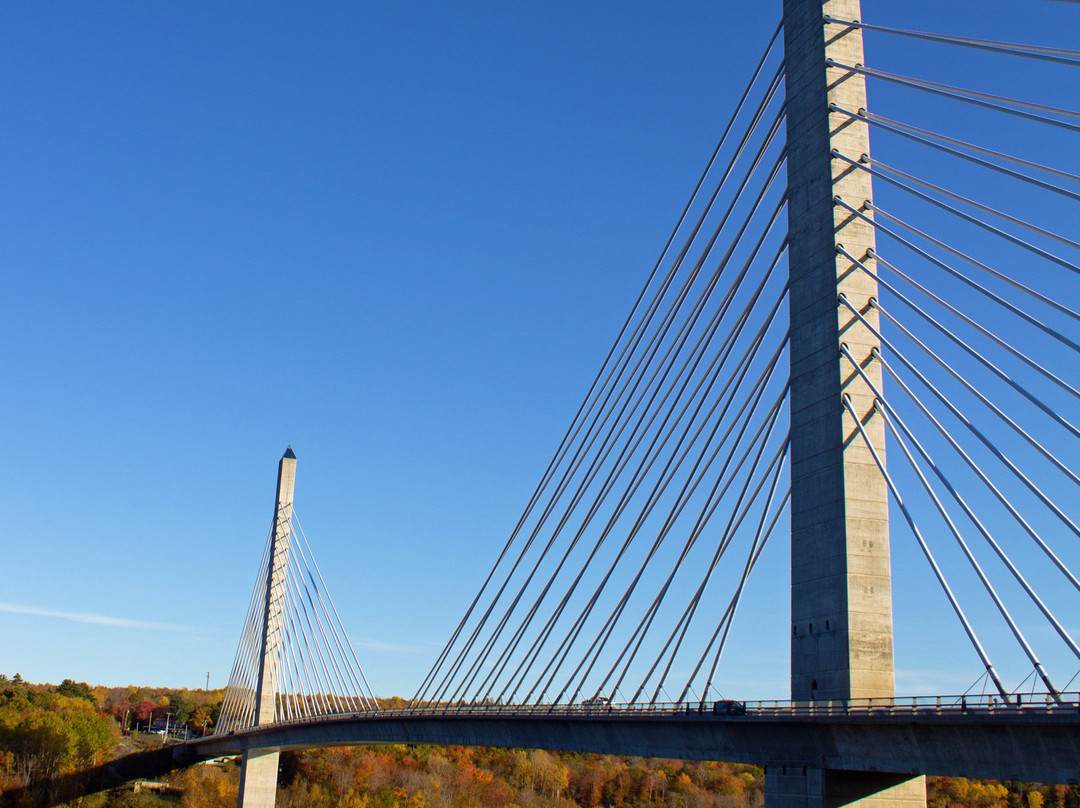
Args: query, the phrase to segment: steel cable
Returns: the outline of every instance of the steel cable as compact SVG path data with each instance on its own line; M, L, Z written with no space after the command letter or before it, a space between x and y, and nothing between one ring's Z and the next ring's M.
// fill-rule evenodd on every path
M692 426L701 407L705 402L705 395L708 395L723 368L727 365L727 360L738 336L747 320L748 307L743 312L735 326L732 330L721 349L718 359L714 359L707 373L708 384L701 396L696 391L694 399L698 401L695 414L688 425L687 430ZM766 325L762 327L752 342L750 347L739 362L741 370L730 377L728 381L714 399L710 412L706 417L711 419L711 414L724 401L724 408L719 417L722 420L731 401L727 396L727 392L730 388L734 392L739 386L738 380L746 374L764 334L764 330L772 319L772 314L767 319ZM650 513L655 502L662 490L661 483L666 487L665 477L670 482L675 471L671 471L675 454L671 454L661 476L662 481L658 482L630 531L627 538L632 538L637 532L645 517ZM678 461L678 466L682 466L692 446L699 440L704 423L687 445ZM576 628L579 624L581 617L571 632L563 642L564 643L576 635ZM687 476L693 476L698 465L701 461L700 456ZM764 278L755 294L756 299L768 278ZM589 610L599 595L600 588L590 600ZM658 535L658 542L665 533L666 527ZM613 565L604 579L606 581L613 571ZM679 444L685 439L687 433L685 430ZM562 647L562 642L556 650L556 657ZM678 453L678 445L673 452Z
M1010 55L1053 62L1069 66L1080 67L1080 52L1074 50L978 39L910 30L855 21L838 19L826 14L823 22L831 23L904 37Z
M1080 118L1080 113L1071 110L1026 102L1022 100L911 78L859 65L850 65L826 58L826 66L846 70L866 76L880 79L917 90L1005 113L1018 117L1080 133L1080 126L1071 123L1024 111L1029 109L1072 118Z
M713 409L722 401L724 406L706 440L705 450L715 442L715 447L702 467L703 455L699 456L690 474L697 478L687 484L676 505L680 513L703 480L737 426L741 430L724 460L713 487L706 500L706 506L718 496L722 497L734 479L734 474L728 475L727 470L734 458L737 445L749 421L743 416L748 407L756 408L778 358L786 344L786 338L775 352L751 388L760 392L746 399L735 414L720 439L716 442L716 434L725 422L727 410L735 400L722 391ZM664 584L645 612L601 682L604 687L626 656L626 661L623 673L612 689L617 690L639 649L645 633L650 626L675 576L699 538L704 527L700 515L691 530ZM645 571L645 565L668 535L674 524L670 516L659 531L652 550L640 567L635 577L601 629L597 639L610 637L615 622L621 615L630 595ZM742 381L749 367L748 363L743 371L733 377L732 395L743 387ZM736 465L736 471L740 470L750 449L747 449ZM590 650L586 655L594 657L585 675L600 658ZM717 493L721 481L726 481L724 487ZM760 335L756 341L760 345Z
M735 327L729 335L725 339L723 346L721 347L718 359L714 359L710 367L707 372L709 381L709 388L714 383L718 373L719 373L721 368L726 364L728 357L735 344L735 339L741 331L743 325L746 321L744 316L748 313L745 309L744 311ZM605 530L603 535L606 536L614 526L614 518L618 516L617 513L613 515L612 519L609 519L609 523ZM700 409L700 404L704 402L703 397L699 395L701 388L701 382L699 382L698 388L698 392L695 393L695 399L699 401L698 409ZM535 654L538 649L536 641L534 645L525 661L529 661L529 658L535 659ZM659 495L656 493L658 488L654 488L654 494L650 496L650 498L645 507L646 511L652 507L653 497ZM541 639L548 634L553 626L549 619L549 624L541 634L538 640ZM739 361L746 369L750 368L748 364L744 364L746 360L746 357L752 355L748 353L744 355L744 359ZM581 577L584 571L584 569L578 573L577 578L571 588L576 587L577 582ZM628 538L632 538L636 532L638 524L637 521ZM663 473L661 479L663 479L663 476L668 474L667 469L671 467L671 460L669 459L668 464ZM721 390L720 397L714 405L714 409L718 405L719 401L723 399L724 391ZM592 600L590 600L590 604L595 601L595 598L599 596L599 589L594 595ZM683 410L684 414L690 404L685 404ZM713 327L713 331L719 323L718 318ZM674 425L669 432L669 438L674 429ZM693 421L692 419L687 428L688 430L692 425ZM638 520L640 521L644 516L639 516ZM513 678L517 678L521 681L517 674ZM531 661L527 667L531 667ZM632 481L631 485L636 487ZM759 293L755 292L755 297ZM756 339L760 339L760 334ZM753 344L753 345L757 344L756 340ZM638 475L634 475L636 480ZM558 615L556 613L552 619ZM556 652L556 657L558 654L558 649ZM762 288L760 284L758 289ZM753 346L750 351L754 350ZM560 644L559 649L563 646ZM684 439L680 438L680 442ZM725 390L728 388L725 385ZM590 559L593 557L590 554ZM605 576L605 582L607 579ZM680 416L680 421L682 416ZM574 633L572 629L572 634ZM522 674L523 677L524 672Z
M703 212L701 219L691 235L690 239L677 260L668 277L665 281L646 314L635 330L636 337L631 341L630 348L631 351L636 350L636 345L640 343L640 338L644 324L648 322L652 317L660 298L665 294L668 285L673 277L675 271L681 263L683 257L695 235L705 214ZM736 151L724 173L725 180L721 180L721 187L729 174L735 161L748 141L750 135L756 126L769 101L779 85L781 74L782 73L778 72L766 95L764 100L755 113L752 121ZM623 352L623 358L619 360L625 370L626 365L624 361L628 355L626 348ZM605 383L609 390L615 389L609 385L614 369L608 376L608 382ZM706 209L706 213L711 206L712 201L710 201L709 205ZM482 623L486 621L486 615L480 622ZM542 516L541 521L545 520L547 516ZM499 595L497 594L494 600L498 600ZM621 375L623 371L621 369L618 374ZM580 431L580 424L576 434ZM594 425L596 422L596 417L594 417ZM610 391L607 397L610 398ZM713 198L715 200L715 192ZM476 641L474 636L473 641Z
M1059 413L1010 377L993 363L886 281L879 279L857 259L852 258L841 245L838 250L849 258L869 275L876 279L922 319L966 353L1027 399L1075 437L1080 438L1080 430ZM971 384L958 378L962 384L992 411L1032 442L1020 426L1013 421ZM1060 461L1048 455L1049 460L1079 486L1080 479ZM880 306L880 302L872 300L872 305L894 323L895 319ZM916 342L915 338L904 326L898 326ZM1072 387L1061 381L1069 391L1075 392ZM951 368L946 367L950 374L955 375ZM1043 451L1037 443L1033 443L1038 450ZM1050 374L1054 380L1058 378Z
M725 296L706 331L702 336L695 351L697 358L693 360L693 364L685 375L682 391L673 398L672 408L658 429L657 434L644 456L608 522L600 538L600 543L614 526L615 521L629 502L629 498L637 488L643 476L651 467L657 458L657 439L671 415L678 401L682 399L686 386L693 377L697 367L704 355L704 346L713 336L723 320L724 316L749 269L756 257L765 238L775 222L782 207L782 202L774 211L770 220L757 242L739 274L731 284L728 292ZM698 401L697 408L689 423L692 425L704 401L703 396L708 394L719 370L726 362L726 358L730 353L751 309L759 298L783 249L783 245L749 301L744 307L736 326L728 333L719 349L717 354L706 371L706 377L698 381L697 386L674 423L679 423L693 402ZM585 571L583 568L544 627L515 673L511 676L507 688L517 679L522 665L526 664L545 637L549 634L554 622L558 618ZM676 427L673 424L660 446L665 445ZM585 568L589 565L595 553L595 548L585 563ZM703 394L701 389L707 378L710 383ZM662 479L672 462L669 458L668 465L661 474ZM538 605L537 602L530 611L529 620ZM687 435L685 431L679 441L679 446ZM513 648L506 649L503 654L508 654ZM637 523L630 534L636 533ZM588 518L595 512L595 504ZM500 696L506 695L505 687ZM673 451L678 453L678 444ZM739 363L747 361L745 356ZM578 530L584 530L584 524ZM514 694L510 693L511 700ZM604 492L599 496L604 496Z
M556 649L554 654L525 698L529 698L546 676L547 682L541 692L541 697L552 684L559 668L568 656L570 649L582 630L587 615L583 613L578 618ZM725 436L713 451L709 463L710 464L734 428L745 421L741 420L748 405L759 400L765 388L761 387L757 395L750 398L743 404L729 428ZM606 636L610 636L610 629L613 624L615 616L610 616L572 675L571 680L575 678L580 668L602 641L606 642ZM589 612L598 598L614 570L613 564L608 573L597 587L590 601ZM666 530L662 530L658 534L657 542L661 540L666 534ZM739 389L740 385L732 385L732 396ZM725 413L732 399L725 400L724 409ZM722 421L718 421L717 426L712 430L714 435ZM670 522L666 522L666 527L670 529ZM708 451L708 442L703 450ZM712 436L708 439L711 443Z
M1042 445L1019 424L996 405L974 385L931 350L905 326L881 306L880 302L872 297L870 304L899 329L914 343L930 356L968 391L1023 438L1073 483L1080 486L1080 477ZM942 326L930 316L918 309L924 320L933 325L936 329L950 337L952 341L1018 392L1045 412L1056 422L1080 439L1080 431L1066 419L1016 382L992 363Z
M377 707L377 701L342 624L335 605L331 599L320 569L311 551L305 535L294 513L294 521L310 562L308 573L313 568L318 580L318 585L312 578L312 583L317 592L325 592L330 608L330 613L323 609L340 655L343 666L348 673L365 708ZM329 619L332 612L333 620ZM348 664L351 658L352 665Z
M789 487L781 499L774 512L768 527L762 533L760 524L758 533L755 537L756 543L759 535L763 537L757 545L752 547L744 571L730 607L732 616L725 623L724 632L719 644L703 691L706 695L713 684L717 668L724 648L725 648L729 630L734 623L734 617L750 574L759 559L790 499L791 491ZM779 465L775 479L779 479L783 467ZM683 693L683 698L690 684L689 678ZM771 502L773 494L771 491L767 503ZM768 513L767 509L762 511L763 517Z
M764 476L752 497L740 512L738 508L744 498L755 469L764 451L768 438L776 424L778 415L790 389L785 385L766 418L748 445L748 449L756 445L758 449L746 482L740 492L711 563L706 573L675 627L632 700L635 701L675 638L676 632L679 636L668 656L668 661L649 703L655 703L661 691L695 614L701 597L716 566L730 544L735 532L745 518L764 481ZM717 496L699 520L702 530L719 505L721 498ZM786 451L786 444L777 453L774 462ZM760 439L763 432L766 438Z
M843 296L840 301L877 337L881 344L885 346L910 370L920 379L964 426L1013 473L1073 534L1080 538L1080 528L991 441L945 396L934 386L925 377L887 338L883 337L880 331L866 320Z
M1000 489L989 478L985 472L960 445L951 433L929 409L891 364L875 347L871 353L889 373L891 378L899 384L909 398L945 439L953 450L962 458L968 467L991 492L999 502L1066 578L1075 589L1080 593L1080 579L1069 569ZM963 423L964 416L912 366L903 357L898 355L899 359Z
M673 528L676 519L682 512L714 463L716 458L737 426L740 430L717 476L718 481L706 501L706 506L716 495L716 487L722 479L731 482L745 460L745 453L737 464L732 476L727 476L726 471L734 456L735 451L764 392L778 357L786 344L786 339L765 365L765 369L750 389L758 392L746 400L737 411L724 434L715 445L706 462L702 465L705 455L724 422L729 407L734 401L734 395L743 388L743 380L778 309L777 304L755 338L753 350L750 360L742 364L742 370L729 380L732 393L729 398L726 393L728 383L712 407L713 412L722 401L723 407L698 457L689 473L676 501L657 534L657 538L636 574L602 627L596 639L584 655L589 664L582 678L582 684L592 670L633 592L645 571L645 567ZM676 561L669 579L674 576L698 538L704 526L699 516L697 523L691 528L687 542ZM641 628L642 624L659 605L662 596L651 605L612 666L617 666ZM708 422L704 422L695 437L695 443ZM580 671L580 665L571 677L572 681ZM725 485L720 496L728 490ZM604 680L610 677L612 670Z
M674 321L674 314L685 299L690 289L690 285L700 270L703 261L699 260L691 276L685 283L668 315L666 315L660 331L655 334L650 343L651 346L647 354L642 357L638 363L638 367L647 367L646 363L650 363L663 343L663 339L670 328ZM782 119L782 113L780 113L774 122L767 140L763 143L756 156L752 165L745 176L740 188L725 214L723 222L726 222L734 207L735 202L742 193L750 179L754 174L754 169L759 163L767 148L769 143L776 132ZM588 474L586 479L579 487L578 492L567 510L567 515L574 506L584 492L584 486L595 472L594 470L598 470L597 459L592 462L592 469ZM755 208L760 202L761 197L773 177L775 177L783 160L783 154L777 160L770 175L770 179L762 189L762 194L759 194L758 200L755 204ZM604 446L613 447L613 440L617 438L621 433L623 427L619 427L616 432L614 425L604 440ZM622 407L615 424L621 423L623 418L626 414L630 399L626 399ZM642 377L635 371L635 378L639 380L630 388L631 392L636 391ZM541 557L534 566L534 572L536 567L543 559L551 545L550 540ZM723 225L723 223L718 227L710 241L710 246L714 243L719 232ZM537 534L543 523L539 523L533 530L533 535L530 539L530 543ZM496 599L499 597L514 570L512 569L503 585L500 589L500 594L497 594ZM466 647L466 649L471 648L471 642L475 642L479 627L474 631L472 640ZM504 619L495 630L496 634L501 632L502 626L506 624ZM458 666L452 669L449 675L444 681L449 682L449 677L454 675ZM487 646L490 646L491 639L489 638ZM475 661L471 668L476 669ZM642 398L638 397L639 405ZM505 613L509 614L512 608ZM605 451L610 453L610 448ZM460 662L464 657L459 657ZM487 614L490 614L490 606ZM485 615L484 622L487 618L487 615ZM598 459L602 460L606 455L605 456ZM517 561L514 568L516 570ZM656 374L654 374L654 379L656 378ZM494 606L494 600L491 605ZM453 697L456 698L456 692ZM552 541L555 539L553 535ZM532 574L530 572L530 580Z
M845 394L843 398L843 405L851 416L858 431L884 479L891 495L901 510L924 555L970 641L983 664L986 674L990 676L999 693L1006 703L1011 703L1010 695L1004 687L983 647L949 585L944 575L898 490L884 463L866 433L861 420L851 403L849 395Z
M1044 616L1076 657L1080 658L1080 648L1068 632L1039 596L989 530L967 502L960 494L939 465L933 459L901 416L886 398L882 396L879 390L858 367L860 373L882 405L881 413L892 430L897 428L890 422L894 421L916 448L926 463L932 470L983 538L1010 572L1013 577ZM904 385L905 393L912 395Z
M358 662L342 626L337 611L307 540L294 513L294 520L299 538L297 545L298 553L303 561L304 571L318 599L321 631L326 637L325 642L332 646L330 655L338 675L344 693L354 700L358 700L366 710L368 700L374 700L374 695ZM350 654L354 665L349 664ZM347 644L349 653L345 653Z
M895 427L888 413L888 407L879 389L867 375L860 364L851 354L847 346L842 344L841 353L851 364L856 372L870 388L876 397L875 411L880 412L907 461L958 545L1018 643L1052 694L1058 696L1056 690L1031 646L992 584L927 478L911 453L903 436ZM926 456L932 467L937 466ZM920 445L919 453L925 453Z
M936 257L887 226L868 216L862 211L858 210L839 197L835 197L834 202L857 217L933 264L953 277L1079 354L1080 345L1040 320ZM910 231L921 238L978 268L995 278L1027 294L1034 299L1079 322L1080 314L1052 299L956 249L896 217L872 203L866 202L866 206L874 212Z
M614 342L608 354L554 455L517 524L480 589L440 654L420 685L414 697L414 701L420 700L470 618L495 572L515 540L524 523L558 464L584 410L623 338L677 235L680 230L695 200L755 84L782 28L782 24L777 26L719 140L665 245Z
M1074 182L1080 182L1080 175L1075 174L984 147L894 120L863 109L853 112L832 103L829 110L843 114L854 120L861 120L909 140L1002 174L1076 201L1080 201L1080 194L1062 187L949 147L945 143L959 145L978 153L994 157L1004 161L1041 171L1056 177Z
M721 618L705 646L677 700L682 703L719 636L719 643L702 692L703 699L707 698L723 650L750 574L787 501L786 494L770 521L769 516L776 490L785 466L785 459L790 446L790 430L776 455L764 473L765 477L775 467L758 523L737 586ZM758 489L748 502L747 513L752 502L756 501L757 496L764 481L763 476ZM768 531L764 532L766 522L770 522Z
M1073 249L1080 249L1080 243L1067 237L1060 235L1042 227L1004 212L911 174L864 154L862 159L870 165L895 175L961 203L997 217L1005 221ZM1070 269L1075 266L1070 264ZM903 187L897 183L897 187Z
M891 176L887 173L877 170L834 149L833 156L844 161L850 165L905 191L910 194L981 229L1075 273L1080 274L1080 266L983 221L925 193ZM1005 214L995 213L995 215L1006 216ZM1055 239L1061 239L1054 234ZM1073 242L1066 242L1072 246Z
M866 254L901 279L928 297L936 303L1020 360L1029 367L1057 385L1075 398L1080 399L1080 391L1039 363L1035 361L974 319L965 314L943 298L882 257L874 249L869 249ZM917 313L921 313L921 309L910 303L910 299L894 285L853 256L841 245L837 245L837 251L848 259L861 270Z

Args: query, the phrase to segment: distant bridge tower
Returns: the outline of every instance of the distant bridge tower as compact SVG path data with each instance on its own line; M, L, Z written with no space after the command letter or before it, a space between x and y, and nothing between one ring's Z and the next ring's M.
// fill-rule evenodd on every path
M255 700L255 727L274 722L277 693L277 660L283 639L286 577L291 545L291 525L296 464L296 457L290 446L279 462L275 508L263 613L261 643ZM242 758L238 808L273 808L275 804L279 757L279 750L244 750Z
M887 485L844 404L846 397L880 456L884 457L884 423L874 411L874 394L839 351L844 343L876 385L881 383L881 367L870 351L879 345L873 333L837 302L842 294L876 326L877 314L868 301L877 296L877 283L837 253L837 244L872 266L875 230L834 204L837 195L858 208L872 199L871 177L832 157L833 148L852 155L870 154L867 124L829 111L830 103L855 111L867 107L864 77L826 64L828 58L854 66L864 63L861 30L823 21L823 17L860 21L860 0L783 0L785 56L791 335L792 588L791 685L793 701L843 700L894 696L894 681ZM775 767L767 770L766 801L769 808L821 808L855 803L925 806L925 778Z

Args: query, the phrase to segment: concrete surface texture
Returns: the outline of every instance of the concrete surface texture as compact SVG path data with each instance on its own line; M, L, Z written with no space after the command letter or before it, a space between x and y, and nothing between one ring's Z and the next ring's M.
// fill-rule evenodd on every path
M831 157L833 148L857 158L870 151L866 125L828 112L830 101L853 110L866 107L865 83L859 75L825 66L827 57L851 64L863 62L860 30L823 22L824 13L842 19L860 19L858 0L786 0L784 4L787 72L791 338L792 430L792 698L796 700L891 697L894 693L887 487L874 459L842 403L848 395L881 459L885 456L883 418L873 410L874 395L839 349L845 343L875 384L880 384L881 368L870 352L878 344L872 333L837 301L841 293L876 326L876 313L867 302L877 294L877 283L835 252L838 242L858 258L874 247L874 230L832 203L837 194L856 207L872 199L870 177Z

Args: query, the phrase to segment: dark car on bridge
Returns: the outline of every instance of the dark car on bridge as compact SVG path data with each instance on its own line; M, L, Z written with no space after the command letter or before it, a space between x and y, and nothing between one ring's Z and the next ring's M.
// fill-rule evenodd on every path
M724 700L714 702L713 709L713 715L722 715L741 716L746 715L746 705L744 701Z

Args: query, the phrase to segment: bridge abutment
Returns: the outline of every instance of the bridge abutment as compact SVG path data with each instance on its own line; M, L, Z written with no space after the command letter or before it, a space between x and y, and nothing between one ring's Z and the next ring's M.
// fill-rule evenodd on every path
M844 806L855 808L923 808L926 804L926 792L925 777L891 773L842 771L798 766L773 766L766 769L764 797L767 808L840 808Z

